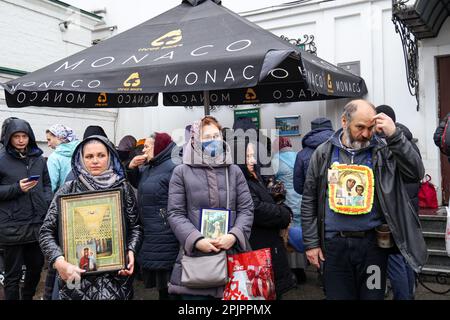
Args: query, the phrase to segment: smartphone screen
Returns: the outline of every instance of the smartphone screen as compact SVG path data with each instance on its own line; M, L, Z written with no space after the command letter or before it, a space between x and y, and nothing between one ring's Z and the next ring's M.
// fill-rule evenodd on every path
M35 181L39 180L40 176L41 175L34 175L29 177L28 176L28 181Z

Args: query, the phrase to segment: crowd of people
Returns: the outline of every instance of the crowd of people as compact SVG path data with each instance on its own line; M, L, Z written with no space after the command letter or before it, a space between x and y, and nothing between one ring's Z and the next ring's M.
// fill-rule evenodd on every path
M125 136L116 147L100 126L89 126L80 141L70 127L57 123L46 130L48 146L54 150L46 160L38 146L31 125L22 119L8 118L3 123L1 135L0 164L0 240L5 266L5 299L33 299L45 263L48 267L44 296L48 300L69 299L133 299L133 278L142 277L145 287L158 289L160 300L223 299L224 286L189 287L183 282L181 262L184 256L205 256L235 249L242 251L271 248L276 297L281 300L284 294L305 281L305 269L310 263L319 270L326 299L384 299L387 276L394 290L394 299L414 299L415 274L426 262L426 248L418 220L417 192L425 171L420 154L408 129L396 121L393 109L388 106L376 107L366 100L353 100L344 107L340 129L335 132L329 118L316 118L311 123L311 130L302 138L302 149L297 153L288 137L280 137L273 141L264 136L248 134L254 128L251 123L238 123L231 129L223 128L216 118L207 116L186 126L186 142L179 147L167 132L154 132L144 139ZM115 189L123 192L122 210L124 218L126 267L116 272L85 273L89 270L89 248L83 248L86 262L75 265L69 262L60 244L61 212L58 200L61 196ZM208 238L201 231L201 213L203 208L221 208L230 211L229 229ZM394 244L392 248L383 248L378 243L377 228L387 225ZM379 278L373 286L368 286L373 265L378 268ZM20 288L23 264L26 269L24 285ZM270 155L271 163L262 162L261 154ZM263 169L271 166L273 174L267 175ZM345 201L347 194L358 201Z

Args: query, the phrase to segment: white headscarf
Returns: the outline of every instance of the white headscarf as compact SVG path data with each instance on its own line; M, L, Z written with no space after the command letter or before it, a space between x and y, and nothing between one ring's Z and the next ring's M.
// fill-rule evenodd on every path
M65 143L71 142L75 140L77 140L77 138L75 134L71 128L61 124L55 124L48 129L53 135Z

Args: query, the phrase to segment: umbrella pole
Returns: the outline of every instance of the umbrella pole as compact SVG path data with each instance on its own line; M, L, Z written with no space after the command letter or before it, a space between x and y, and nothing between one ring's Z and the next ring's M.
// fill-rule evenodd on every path
M203 91L204 101L204 115L210 115L210 98L209 91L205 91L207 90Z

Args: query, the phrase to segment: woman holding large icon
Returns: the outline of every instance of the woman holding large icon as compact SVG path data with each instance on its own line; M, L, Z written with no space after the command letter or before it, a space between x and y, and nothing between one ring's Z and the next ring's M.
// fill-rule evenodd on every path
M137 209L136 199L131 186L126 180L125 171L111 142L102 136L91 136L82 141L75 150L72 159L72 166L75 180L65 183L55 195L40 232L40 246L50 265L57 270L59 277L59 297L63 300L127 300L133 297L133 280L135 256L140 247L142 239L142 228Z

